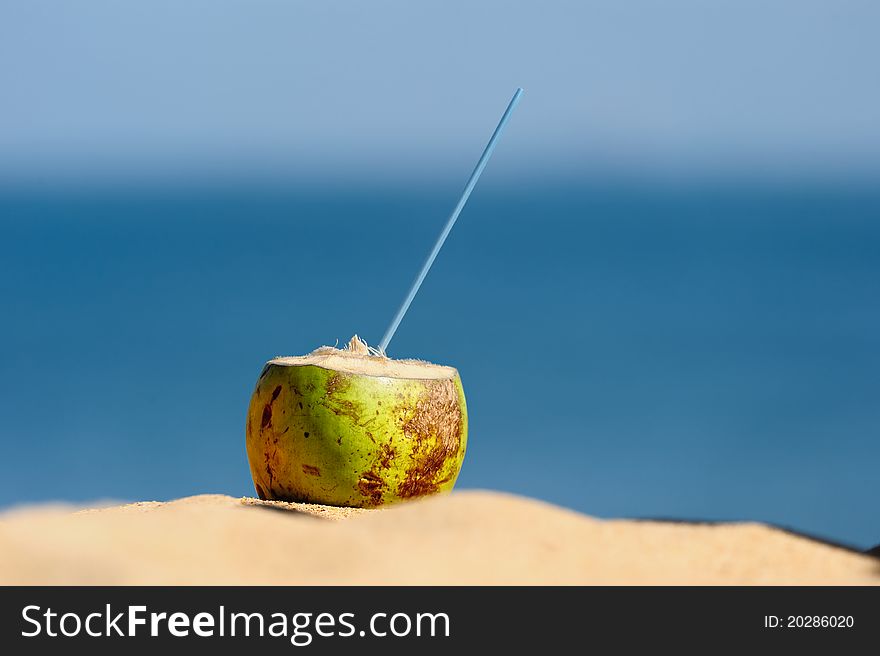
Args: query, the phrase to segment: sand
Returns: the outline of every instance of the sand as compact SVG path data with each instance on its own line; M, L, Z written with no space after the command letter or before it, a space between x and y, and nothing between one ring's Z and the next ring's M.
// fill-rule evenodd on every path
M491 492L466 491L383 510L365 511L204 495L165 503L151 502L75 512L60 508L25 509L0 515L0 584L880 584L880 560L757 524L700 525L618 520L604 521L529 499Z

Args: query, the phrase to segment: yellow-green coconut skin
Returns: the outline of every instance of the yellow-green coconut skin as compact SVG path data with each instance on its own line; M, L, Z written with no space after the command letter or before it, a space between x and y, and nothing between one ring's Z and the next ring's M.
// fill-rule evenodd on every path
M247 454L256 491L261 499L296 501L355 507L377 507L453 489L467 448L467 414L465 398L459 375L444 379L397 378L340 372L314 365L292 365L269 362L262 372L250 402L246 430Z

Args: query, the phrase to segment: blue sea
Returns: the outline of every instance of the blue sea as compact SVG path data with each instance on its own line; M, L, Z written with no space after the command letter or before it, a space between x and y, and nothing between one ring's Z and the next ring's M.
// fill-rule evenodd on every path
M459 487L498 489L539 498L597 516L765 521L864 549L880 541L880 191L855 186L572 184L478 188L388 350L394 357L418 357L459 367L467 394L471 437ZM377 343L461 190L454 184L380 189L223 184L42 190L8 189L0 193L0 507L47 500L164 499L200 493L253 494L244 447L244 418L250 394L264 361L278 354L299 354L358 335Z

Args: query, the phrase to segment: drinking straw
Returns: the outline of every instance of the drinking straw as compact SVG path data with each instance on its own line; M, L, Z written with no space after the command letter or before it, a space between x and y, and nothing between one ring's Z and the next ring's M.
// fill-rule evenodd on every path
M523 88L517 88L511 100L493 133L468 181L460 198L410 289L408 293L382 338L378 350L384 354L400 323L405 315L438 254L460 214L494 150L499 137L507 123L523 92Z

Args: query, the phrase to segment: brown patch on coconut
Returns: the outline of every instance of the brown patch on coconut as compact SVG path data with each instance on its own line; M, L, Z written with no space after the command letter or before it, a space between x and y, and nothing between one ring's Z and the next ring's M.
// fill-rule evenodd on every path
M382 504L383 491L385 484L381 477L375 472L371 470L362 474L358 482L357 486L360 493L369 503L368 505L378 506Z
M404 481L399 485L398 494L402 499L422 496L436 492L440 486L449 481L449 476L439 479L440 473L449 459L457 456L461 442L461 409L453 380L435 381L423 397L418 401L414 414L402 424L404 435L415 441L414 455L415 463L406 473Z

